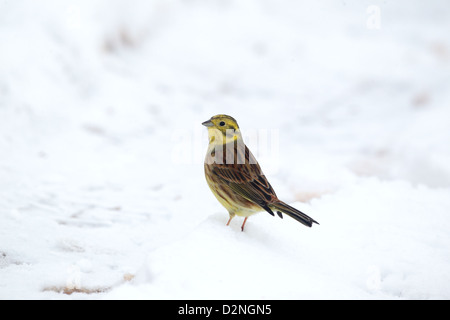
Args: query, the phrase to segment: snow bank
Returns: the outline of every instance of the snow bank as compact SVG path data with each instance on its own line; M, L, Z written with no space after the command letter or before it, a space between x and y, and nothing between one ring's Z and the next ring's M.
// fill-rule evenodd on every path
M450 69L449 10L446 1L365 3L355 1L303 4L296 1L207 1L156 0L152 1L18 1L0 1L0 299L191 299L195 298L380 299L449 299L449 209L450 159L449 73ZM207 141L202 122L218 112L235 116L279 197L311 215L321 225L307 229L287 217L282 220L263 213L250 219L243 234L237 217L229 228L225 227L228 216L205 185L202 163Z

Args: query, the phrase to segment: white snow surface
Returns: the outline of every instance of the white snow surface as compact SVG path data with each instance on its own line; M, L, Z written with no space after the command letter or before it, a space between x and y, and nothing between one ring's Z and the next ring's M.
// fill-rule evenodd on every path
M0 0L0 299L450 299L450 7L447 0L416 1L178 0L94 0ZM320 222L308 229L286 216L283 220L263 212L250 218L243 233L239 228L243 220L237 216L227 228L228 214L207 188L202 167L207 145L206 129L200 123L221 112L236 117L244 135L259 132L259 139L247 140L279 197ZM266 134L268 146L258 142Z

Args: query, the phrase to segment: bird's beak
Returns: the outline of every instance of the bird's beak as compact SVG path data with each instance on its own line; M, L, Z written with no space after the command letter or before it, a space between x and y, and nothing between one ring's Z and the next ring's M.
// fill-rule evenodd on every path
M214 126L213 122L210 120L208 120L204 122L201 124L207 127L211 127Z

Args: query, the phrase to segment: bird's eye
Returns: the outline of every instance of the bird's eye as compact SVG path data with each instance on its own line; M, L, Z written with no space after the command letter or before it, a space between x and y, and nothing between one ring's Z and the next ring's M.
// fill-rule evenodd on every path
M224 125L225 127L225 122L223 121L222 121L218 124L223 127Z

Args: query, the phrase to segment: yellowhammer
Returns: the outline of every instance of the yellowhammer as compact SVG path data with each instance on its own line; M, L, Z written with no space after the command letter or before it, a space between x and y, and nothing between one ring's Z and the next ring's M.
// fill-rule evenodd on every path
M263 210L274 216L274 210L281 219L283 212L296 220L309 227L314 223L319 224L315 220L298 210L279 200L255 158L243 141L239 127L235 119L227 115L217 115L202 124L208 128L209 144L204 166L206 179L211 190L220 203L228 210L230 216L227 227L235 215L246 217L241 228L242 232L249 216Z

